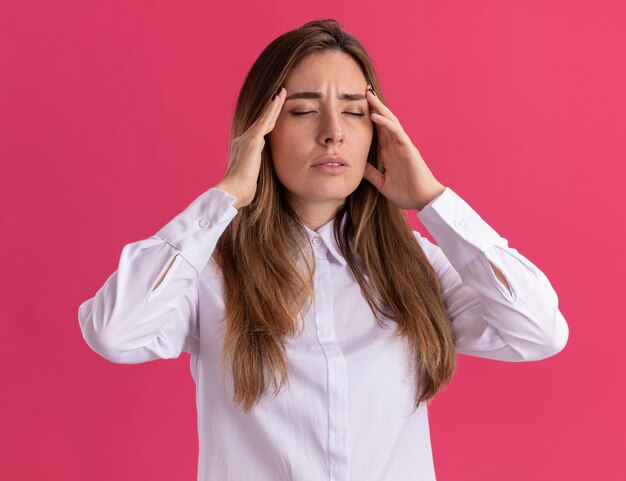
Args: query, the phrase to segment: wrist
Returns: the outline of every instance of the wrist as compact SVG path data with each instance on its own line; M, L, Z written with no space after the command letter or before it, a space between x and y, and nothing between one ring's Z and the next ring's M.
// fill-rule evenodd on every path
M442 183L438 183L436 187L433 188L431 192L422 203L416 210L420 211L422 210L431 203L445 191L446 187Z
M222 190L232 196L236 199L233 205L234 209L239 209L241 206L241 198L239 194L231 186L224 182L220 182L214 186L216 188Z

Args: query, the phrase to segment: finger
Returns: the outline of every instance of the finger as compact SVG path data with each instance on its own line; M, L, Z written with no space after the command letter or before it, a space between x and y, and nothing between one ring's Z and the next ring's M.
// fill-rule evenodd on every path
M274 99L271 98L266 101L261 114L252 123L246 132L249 135L259 136L264 137L269 132L269 128L271 121L276 114L277 105L276 104L281 102L281 96L277 95ZM283 107L281 103L279 107Z
M396 121L398 121L397 117L393 113L379 98L368 89L367 89L366 93L366 97L368 101L375 111Z
M268 133L273 129L278 118L281 112L287 96L287 92L285 88L281 87L278 94L274 100L273 99L273 104L270 116L270 124L267 131Z
M270 131L271 131L284 103L286 96L286 91L282 86L278 94L274 99L270 98L267 102L263 112L255 121L250 128L264 136Z
M385 181L384 175L370 163L367 161L364 173L364 178L375 186L378 191L381 191L383 185Z
M401 139L404 135L404 132L397 122L386 117L376 112L371 112L370 115L371 120L377 125L377 129L380 125Z

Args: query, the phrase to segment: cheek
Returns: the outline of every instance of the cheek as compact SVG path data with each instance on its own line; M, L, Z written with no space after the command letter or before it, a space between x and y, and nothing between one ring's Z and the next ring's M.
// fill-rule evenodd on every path
M374 135L374 131L371 125L365 131L361 132L359 147L360 158L363 160L363 167L365 166L365 162L367 162L367 158L371 147Z
M274 170L278 178L284 186L289 186L298 175L297 169L294 168L294 164L298 161L298 143L290 141L295 137L287 134L281 127L277 126L270 134L270 148Z
M293 148L291 139L297 138L299 137L293 127L283 118L279 117L276 122L275 126L269 134L270 143L272 152L276 151L277 153L286 152Z
M304 146L306 137L303 132L287 122L277 122L274 128L269 134L271 152L275 158L275 163L280 163L296 161L303 155Z

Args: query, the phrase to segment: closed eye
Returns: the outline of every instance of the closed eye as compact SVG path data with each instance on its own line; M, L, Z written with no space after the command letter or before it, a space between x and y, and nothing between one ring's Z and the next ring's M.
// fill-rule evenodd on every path
M306 115L310 113L315 113L314 111L298 112L294 112L296 111L292 112L291 113L296 116L301 116ZM350 115L359 116L357 117L362 117L366 114L362 112L344 112Z

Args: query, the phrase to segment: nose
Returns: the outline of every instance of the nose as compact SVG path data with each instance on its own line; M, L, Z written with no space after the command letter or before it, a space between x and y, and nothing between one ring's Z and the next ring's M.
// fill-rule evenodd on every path
M343 141L344 134L342 125L341 124L341 113L337 111L337 109L331 106L330 108L324 108L320 120L319 140L322 144L326 145L330 143L339 143Z

